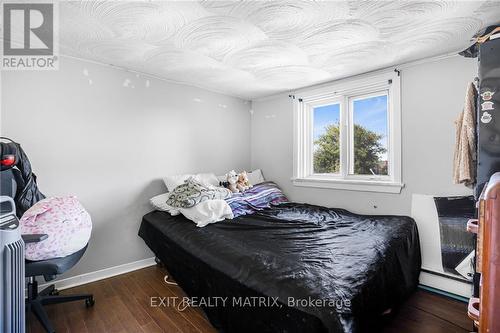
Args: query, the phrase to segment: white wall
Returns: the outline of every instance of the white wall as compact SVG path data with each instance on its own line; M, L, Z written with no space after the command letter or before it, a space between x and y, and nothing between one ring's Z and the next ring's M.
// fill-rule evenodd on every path
M93 218L93 233L89 249L80 263L65 276L71 276L151 257L151 253L137 234L142 215L151 210L148 203L149 198L166 190L159 178L169 174L210 171L225 173L229 169L247 169L250 165L250 104L242 100L182 85L178 85L155 79L143 77L122 70L62 57L59 71L34 72L30 71L3 72L1 79L1 134L20 142L30 159L41 189L48 196L76 194ZM127 78L135 88L122 86Z
M452 166L455 135L454 122L463 107L466 87L468 83L477 75L477 60L457 57L449 58L408 67L402 70L402 152L403 181L406 185L400 194L387 194L364 192L297 187L292 185L291 179L293 170L293 125L292 102L286 93L273 97L252 102L252 167L264 170L266 179L275 180L284 190L291 200L347 209L360 213L387 214L402 214L409 215L411 211L411 197L413 193L420 194L442 195L471 194L470 190L461 185L452 185Z
M466 85L476 74L476 60L455 57L405 68L402 72L402 95L403 181L406 186L399 195L298 187L292 186L292 104L287 94L252 102L253 116L249 114L250 105L244 101L195 88L140 76L119 69L63 58L58 72L1 72L1 134L13 138L22 143L38 176L40 188L47 195L76 194L93 217L94 229L89 249L81 262L65 276L72 276L150 257L151 253L137 234L142 215L150 210L148 199L164 190L160 177L169 174L210 171L223 173L230 169L262 168L267 179L277 181L291 200L344 208L361 213L390 214L411 214L411 194L451 195L472 193L462 185L452 185L452 167L454 136L454 121L462 108ZM126 78L134 88L122 86Z

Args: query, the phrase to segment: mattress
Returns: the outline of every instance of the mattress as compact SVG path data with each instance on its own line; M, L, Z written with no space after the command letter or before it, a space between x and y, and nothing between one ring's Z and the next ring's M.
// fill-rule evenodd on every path
M345 210L295 203L286 203L257 213L199 228L182 216L172 216L164 212L155 211L143 216L139 234L187 294L192 297L227 298L228 302L223 305L205 304L203 309L214 326L223 332L362 332L385 310L396 307L416 289L421 262L418 234L415 222L411 218L402 216L371 216L355 214ZM247 298L263 300L260 304L245 302Z

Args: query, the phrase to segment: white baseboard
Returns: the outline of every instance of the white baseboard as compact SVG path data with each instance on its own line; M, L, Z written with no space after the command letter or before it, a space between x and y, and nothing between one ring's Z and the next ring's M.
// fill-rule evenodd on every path
M471 297L472 293L472 285L469 283L459 281L450 279L443 276L440 276L426 272L421 271L420 275L419 282L422 285L434 288L467 298Z
M60 290L66 289L93 282L129 272L132 271L151 266L156 264L154 257L141 260L116 266L100 270L79 275L55 281L39 285L39 289L41 290L50 285L55 284L56 288Z

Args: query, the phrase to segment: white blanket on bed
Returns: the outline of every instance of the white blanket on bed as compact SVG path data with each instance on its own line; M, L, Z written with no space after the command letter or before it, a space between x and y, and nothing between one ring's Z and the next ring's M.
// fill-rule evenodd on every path
M221 221L225 219L232 219L234 216L232 211L230 207L225 200L219 199L211 200L204 201L190 208L179 208L179 211L187 218L193 221L199 227L203 227L209 224L214 223Z

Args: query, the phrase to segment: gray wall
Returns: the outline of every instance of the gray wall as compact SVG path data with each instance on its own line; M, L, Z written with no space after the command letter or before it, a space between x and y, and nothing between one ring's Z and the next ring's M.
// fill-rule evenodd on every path
M199 89L135 75L122 70L63 58L59 72L1 72L1 134L12 137L22 143L31 160L42 190L47 195L76 194L93 217L94 228L90 247L81 263L65 276L72 276L147 258L152 255L137 234L141 216L150 209L147 199L165 190L159 178L169 174L212 171L223 174L229 168L248 169L251 163L253 168L262 168L267 179L276 180L292 200L345 208L362 213L378 213L410 214L412 193L448 195L471 193L465 187L451 183L454 134L454 121L462 108L466 85L476 74L476 60L455 57L405 68L402 72L402 92L403 180L406 186L400 194L388 194L294 187L290 180L292 176L292 104L287 94L252 102L253 114L250 119L250 105L242 100L213 93ZM122 86L127 78L135 88Z
M264 170L266 179L276 180L291 200L344 208L360 213L389 214L410 214L411 206L411 197L412 193L438 195L468 194L472 192L461 185L452 185L452 167L455 133L454 122L463 107L466 87L468 83L477 75L477 60L454 57L407 67L402 70L402 163L403 181L406 185L400 194L388 194L352 191L296 187L292 185L291 180L293 169L293 126L292 103L287 94L252 102L252 167Z
M1 79L1 133L20 142L30 158L41 189L48 196L75 194L91 214L93 221L93 234L89 249L79 265L65 276L71 276L151 257L151 253L137 234L142 215L151 210L147 199L166 190L159 178L170 174L211 171L223 174L229 168L241 169L250 167L250 102L213 93L196 88L173 84L105 66L63 58L58 71L34 72L3 72ZM130 79L130 87L124 87L123 82Z

